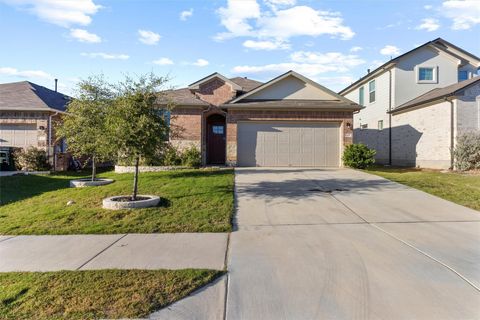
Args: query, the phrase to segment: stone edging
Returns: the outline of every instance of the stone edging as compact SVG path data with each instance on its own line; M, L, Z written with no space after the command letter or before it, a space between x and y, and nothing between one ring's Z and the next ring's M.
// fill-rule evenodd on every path
M190 169L189 167L183 166L139 166L139 172L154 172L169 171L185 169ZM134 166L123 166L115 165L115 173L132 173L136 170Z
M102 207L105 209L115 210L128 209L144 208L153 207L158 205L160 201L160 197L153 195L137 195L140 197L146 197L150 198L145 200L129 201L124 202L120 201L114 201L115 198L124 197L129 197L124 195L122 196L115 196L103 199L102 203Z
M115 180L111 179L98 178L93 181L89 178L83 178L85 179L80 179L70 180L70 187L77 187L75 188L81 187L100 186L109 184L115 182L113 181Z

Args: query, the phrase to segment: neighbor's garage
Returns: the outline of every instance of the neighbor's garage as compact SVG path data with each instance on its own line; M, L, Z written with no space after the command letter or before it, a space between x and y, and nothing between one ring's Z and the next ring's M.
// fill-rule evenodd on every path
M239 166L278 166L307 167L338 167L340 164L340 123L332 122L313 123L309 122L238 122L238 126L237 157Z
M36 124L0 124L0 146L19 147L37 146L37 129Z

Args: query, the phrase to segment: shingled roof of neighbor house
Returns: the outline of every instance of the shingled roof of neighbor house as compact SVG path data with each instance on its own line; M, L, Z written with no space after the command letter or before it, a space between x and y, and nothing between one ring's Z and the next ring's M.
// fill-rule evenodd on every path
M394 113L406 110L414 107L420 105L431 102L450 96L455 96L464 89L471 85L476 83L480 83L480 76L477 76L470 79L459 82L442 88L436 88L431 90L424 94L401 105L389 112Z
M0 110L7 111L12 110L23 111L43 111L64 112L71 98L68 96L42 86L27 81L19 82L0 84Z
M178 105L208 106L210 104L200 99L195 95L193 91L188 88L181 88L179 89L167 90L163 92L164 95L159 98L158 103L167 103L171 101ZM262 82L241 77L235 77L235 78L228 79L242 88L242 92L247 92L252 90L262 84Z

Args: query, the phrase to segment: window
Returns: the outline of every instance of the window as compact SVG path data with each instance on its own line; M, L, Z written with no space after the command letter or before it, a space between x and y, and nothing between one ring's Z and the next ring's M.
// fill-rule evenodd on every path
M157 111L159 116L162 117L167 127L167 132L165 137L163 138L166 140L168 140L170 136L170 126L171 114L169 110L162 109L158 109L158 111Z
M213 133L216 134L223 134L224 132L224 126L218 125L213 125L212 128Z
M364 87L362 86L359 90L359 105L363 106L364 104Z
M437 81L437 68L435 67L418 67L417 70L417 83L436 83Z
M378 130L383 130L383 120L379 120L378 123Z
M360 127L362 129L367 129L368 128L368 124L361 124Z
M375 102L375 84L375 80L369 82L369 101L370 103Z
M461 70L459 71L458 72L458 81L460 82L468 79L468 71L465 71Z

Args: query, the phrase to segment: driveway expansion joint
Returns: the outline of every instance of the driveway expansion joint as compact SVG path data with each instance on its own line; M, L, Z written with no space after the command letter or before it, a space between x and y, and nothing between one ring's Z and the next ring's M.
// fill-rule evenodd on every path
M0 240L0 242L3 242L14 238L17 237L16 235L14 236L7 237L5 238Z

